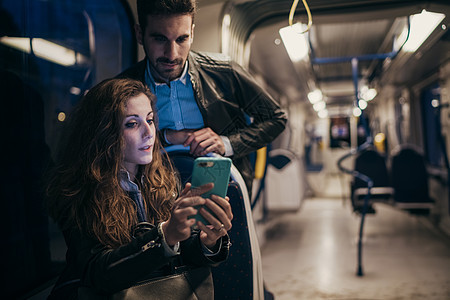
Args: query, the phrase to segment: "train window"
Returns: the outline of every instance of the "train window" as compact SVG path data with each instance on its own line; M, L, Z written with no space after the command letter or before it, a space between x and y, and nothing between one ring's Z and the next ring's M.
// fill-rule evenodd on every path
M0 81L4 115L2 134L4 142L9 147L2 147L6 159L1 174L2 224L2 272L8 276L2 290L6 292L5 298L22 298L57 275L64 263L65 243L56 227L47 217L43 204L41 179L46 166L51 162L64 120L74 105L91 86L106 78L114 76L136 61L136 44L132 28L133 20L127 3L120 0L4 0L0 2Z
M350 147L350 121L348 117L330 117L330 148Z
M439 84L436 83L422 90L421 100L423 120L424 141L425 147L425 152L427 160L433 167L444 167L443 155L441 139L441 126L440 111L439 107L441 98Z

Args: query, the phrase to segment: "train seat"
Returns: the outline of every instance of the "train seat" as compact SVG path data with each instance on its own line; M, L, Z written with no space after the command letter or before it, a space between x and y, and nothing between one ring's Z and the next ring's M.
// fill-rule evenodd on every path
M373 182L373 186L370 191L370 199L367 213L376 213L372 205L375 202L384 202L388 203L391 202L394 194L394 190L390 182L390 178L385 158L378 152L374 149L368 148L357 155L355 161L354 170L369 177ZM358 178L354 178L351 184L351 198L354 211L360 213L362 210L364 204L364 200L368 192L368 187L366 182Z
M264 289L262 275L262 269L261 256L255 228L252 215L250 201L245 183L242 177L236 167L232 164L231 173L231 178L227 192L233 212L232 228L229 233L231 245L228 259L217 267L212 268L215 293L215 299L264 299ZM187 151L181 150L168 151L169 156L179 173L183 185L190 180L193 167L194 158Z
M233 209L234 218L232 221L232 228L229 232L230 239L232 243L228 259L220 265L212 269L213 275L215 295L215 299L253 299L253 264L250 246L250 236L248 230L248 222L244 213L245 209L243 206L243 197L242 192L237 183L233 181L229 184L227 196L230 198L230 203Z
M265 180L266 209L269 211L284 212L293 211L297 211L300 209L306 188L306 184L302 179L302 170L304 169L303 160L298 158L298 156L294 153L286 149L274 149L268 154L267 173L266 178L270 178Z
M413 212L427 211L434 206L434 201L429 197L428 176L424 159L422 154L416 149L411 146L402 146L392 152L392 165L391 170L393 187L395 191L394 198L394 206Z
M191 156L188 152L180 150L176 150L176 151L167 152L173 164L177 171L183 188L187 182L190 182L194 164L193 165L194 161L195 158Z

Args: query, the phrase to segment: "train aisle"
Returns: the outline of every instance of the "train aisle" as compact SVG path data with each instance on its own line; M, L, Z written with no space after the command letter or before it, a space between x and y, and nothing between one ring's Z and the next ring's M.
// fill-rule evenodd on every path
M344 207L342 200L327 198L310 198L305 201L301 210L295 214L286 215L278 220L267 233L267 239L262 248L264 278L269 290L273 292L276 300L313 299L347 299L450 299L450 239L436 230L423 219L384 205L376 205L377 214L368 216L366 220L363 249L363 277L356 276L357 258L357 238L360 220L359 216L352 214L348 203Z

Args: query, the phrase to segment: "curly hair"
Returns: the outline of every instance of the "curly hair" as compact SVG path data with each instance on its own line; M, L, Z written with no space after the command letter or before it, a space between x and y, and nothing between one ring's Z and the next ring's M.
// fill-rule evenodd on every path
M150 99L154 113L156 98L143 83L129 79L108 79L95 86L85 95L71 115L60 143L57 162L48 179L47 192L47 207L50 215L64 231L76 228L82 233L96 238L104 245L115 247L130 241L132 228L137 222L137 213L134 203L120 185L119 176L123 163L123 154L124 144L122 123L125 117L125 107L128 99L144 94ZM154 223L165 220L169 217L172 204L177 194L177 178L169 159L161 146L160 141L156 137L152 163L140 167L142 175L141 191L149 220ZM157 120L155 115L156 128Z

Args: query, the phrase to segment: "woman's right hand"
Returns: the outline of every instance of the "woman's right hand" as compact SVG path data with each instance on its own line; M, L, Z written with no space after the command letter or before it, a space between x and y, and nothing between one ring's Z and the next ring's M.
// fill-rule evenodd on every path
M195 189L191 188L191 184L187 183L180 196L174 203L170 218L162 224L162 228L166 242L169 246L173 246L178 242L185 240L191 236L191 226L195 224L196 220L195 218L188 218L191 216L197 214L196 206L205 204L205 199L200 196L213 188L213 183L206 184Z

